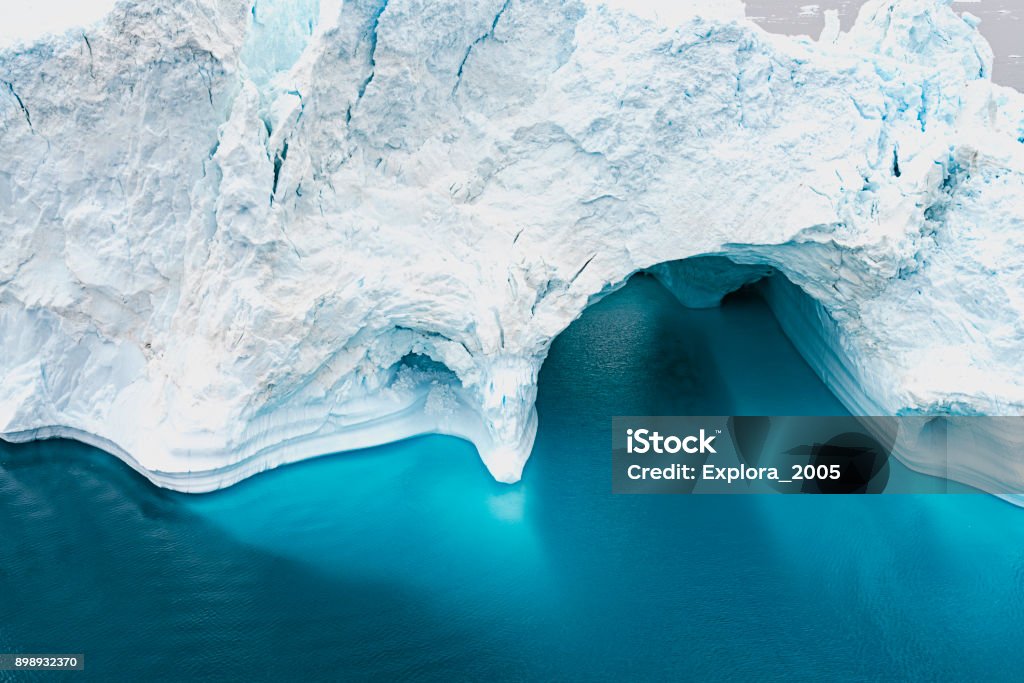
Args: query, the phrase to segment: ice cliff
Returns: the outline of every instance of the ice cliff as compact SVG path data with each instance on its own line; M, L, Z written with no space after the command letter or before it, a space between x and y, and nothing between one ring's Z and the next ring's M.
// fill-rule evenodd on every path
M156 0L123 2L96 26L0 51L0 432L10 441L65 435L109 449L163 487L209 491L281 463L432 431L470 438L494 477L509 482L519 479L536 431L536 377L552 340L591 303L639 270L652 268L684 302L703 306L772 268L771 304L803 354L849 408L863 414L930 413L1022 414L1024 398L1024 95L990 83L991 53L970 15L959 16L939 0L871 0L846 34L832 21L819 41L770 35L746 20L738 2L679 2L668 15L623 1L423 0ZM1024 480L1024 456L1010 447L956 473L976 486Z

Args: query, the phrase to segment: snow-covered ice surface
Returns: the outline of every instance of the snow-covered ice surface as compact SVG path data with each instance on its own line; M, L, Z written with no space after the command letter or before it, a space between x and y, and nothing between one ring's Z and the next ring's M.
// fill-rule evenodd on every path
M159 485L187 491L213 490L280 463L434 431L470 438L496 479L518 480L534 439L536 376L552 339L591 303L641 269L694 256L718 256L658 268L659 275L685 301L702 306L771 267L789 278L768 289L775 313L808 360L851 411L862 413L1022 414L1024 403L1024 95L990 82L992 56L973 19L936 0L873 0L847 32L831 19L819 42L770 34L745 18L741 3L690 0L666 12L638 3L479 1L154 0L122 3L95 26L0 53L0 431L8 441L64 435L101 446L125 459ZM1009 444L956 476L988 490L1024 482L1020 445Z
M982 19L979 29L994 51L992 81L1024 91L1024 45L1020 39L1024 28L1024 3L1020 0L955 0L951 7L958 12L966 11ZM865 0L820 0L815 4L806 4L806 0L745 0L746 14L760 25L773 32L795 35L801 34L819 38L829 13L834 13L839 20L839 24L845 31L850 28Z

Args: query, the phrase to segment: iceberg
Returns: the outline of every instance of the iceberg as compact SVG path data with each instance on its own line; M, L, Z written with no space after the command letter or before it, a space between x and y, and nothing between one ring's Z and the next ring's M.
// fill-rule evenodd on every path
M772 272L765 290L779 320L804 356L850 410L860 414L1023 414L1024 398L1024 94L990 82L992 54L973 17L940 0L869 0L848 32L833 24L820 41L769 34L745 18L741 2L687 0L667 13L631 2L339 0L127 0L95 25L0 51L0 434L8 441L70 436L116 454L159 486L194 492L214 490L279 464L427 433L445 433L472 440L494 478L518 481L536 435L536 379L552 339L594 302L643 269L652 271L687 305L715 305L727 292ZM957 478L983 489L1024 482L1019 443L956 472Z

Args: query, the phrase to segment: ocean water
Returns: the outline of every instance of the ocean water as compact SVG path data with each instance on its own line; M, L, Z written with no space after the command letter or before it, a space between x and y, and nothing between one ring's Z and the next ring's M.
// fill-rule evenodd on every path
M492 482L470 446L453 438L429 437L287 466L210 495L189 496L156 489L112 457L68 441L0 447L0 652L84 652L87 671L76 679L137 680L225 678L237 680L470 679L785 679L1019 680L1024 658L1024 511L986 495L852 496L611 496L610 417L616 414L832 414L843 410L787 342L765 305L754 296L731 297L720 310L685 310L651 278L639 277L589 310L557 339L540 377L538 442L522 483L510 487Z

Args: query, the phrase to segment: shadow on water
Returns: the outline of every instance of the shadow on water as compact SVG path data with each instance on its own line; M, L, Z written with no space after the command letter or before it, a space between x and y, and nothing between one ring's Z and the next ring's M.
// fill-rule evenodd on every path
M1024 661L1008 634L1024 633L1024 530L1019 511L986 496L611 496L610 424L613 414L829 414L843 410L785 339L764 303L747 292L728 298L719 309L686 310L651 278L640 276L590 309L557 339L540 375L538 441L523 482L509 487L490 481L471 446L454 438L426 437L281 468L211 495L189 496L155 489L125 465L88 447L61 441L0 447L0 651L85 652L88 672L108 678L213 677L248 680L385 678L452 679L764 678L785 670L787 679L980 678L1012 679Z
M316 679L429 676L454 669L472 673L478 666L501 667L501 658L484 652L474 634L430 607L421 596L383 577L327 575L313 566L243 542L191 510L181 495L156 488L114 457L69 440L12 445L0 442L0 651L24 653L65 652L85 653L86 672L126 680L181 679L288 680L300 674Z
M541 374L538 408L542 428L526 475L534 488L530 512L544 522L536 525L554 572L578 615L599 614L597 619L579 619L577 635L565 656L596 663L591 673L634 670L641 655L648 675L720 678L763 677L785 670L787 679L969 677L983 672L1007 680L1024 657L996 641L994 622L1019 632L1024 626L1024 534L1017 510L987 496L795 497L773 496L611 496L608 488L611 415L680 414L848 414L795 350L754 288L727 297L719 309L684 309L652 278L641 276L590 309L555 341ZM978 580L999 585L1008 602L994 605L985 592L965 588ZM969 555L977 551L985 557L981 571ZM962 644L953 655L949 642Z

